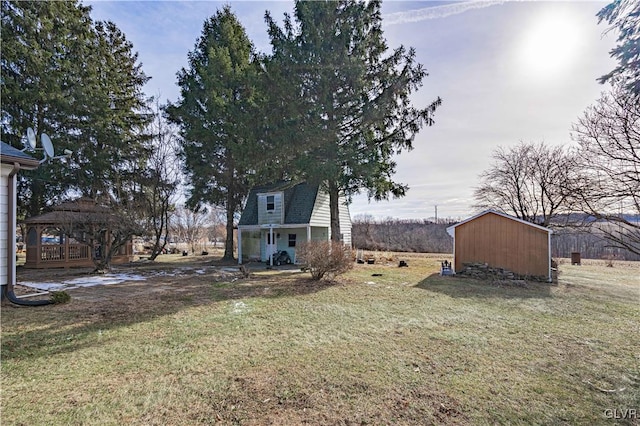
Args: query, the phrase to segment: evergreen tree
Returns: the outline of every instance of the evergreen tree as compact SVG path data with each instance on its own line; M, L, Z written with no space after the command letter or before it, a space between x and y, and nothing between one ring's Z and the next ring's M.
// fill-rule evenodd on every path
M72 119L78 114L76 100L83 86L82 57L88 43L93 37L89 8L80 5L76 2L19 2L2 0L2 16L1 36L2 42L1 72L2 76L0 89L2 93L1 118L2 140L18 148L22 148L22 142L27 128L32 127L38 136L45 132L54 142L57 151L67 148L75 149ZM64 175L68 170L61 163L49 163L32 172L26 172L19 175L19 200L20 214L37 215L49 203L55 203L66 189Z
M388 48L382 32L381 1L365 2L343 0L335 1L295 2L295 22L285 14L284 28L280 28L267 11L266 18L274 54L267 65L268 76L283 85L271 91L273 95L289 102L285 109L291 114L284 117L276 134L292 138L283 142L291 151L293 172L312 182L322 183L330 195L332 240L339 239L339 195L350 197L364 189L371 198L378 200L406 195L407 186L392 180L396 165L392 157L403 150L410 150L416 133L425 125L432 125L434 112L441 102L439 98L423 109L412 107L409 97L421 84L427 73L415 59L415 51L401 46L387 55Z
M259 62L251 41L228 5L204 22L201 38L197 40L194 50L188 54L189 66L178 73L178 83L181 89L181 98L176 104L167 106L169 119L180 126L182 145L180 149L189 186L188 206L193 209L208 204L222 207L226 209L227 229L224 258L233 260L233 219L248 191L255 173L256 156L262 154L256 148L259 142L257 135L259 116L257 88L258 84Z
M145 110L148 101L142 91L142 87L149 79L142 70L132 45L113 22L97 22L94 26L95 37L85 58L84 90L80 93L77 100L85 114L76 116L75 128L81 141L74 154L75 166L69 176L69 186L93 199L111 199L117 202L126 203L130 196L141 191L139 178L145 169L151 150L151 136L144 130L154 116Z
M140 131L149 118L140 112L146 103L141 88L147 80L126 37L113 23L92 22L89 9L77 2L24 2L2 1L2 140L20 148L26 129L32 126L38 135L47 133L54 142L57 154L67 148L75 152L67 162L45 162L37 170L20 174L19 206L22 215L34 215L74 193L111 200L125 200L139 185L134 181L147 156L147 137Z
M637 98L640 98L640 3L636 0L615 0L597 12L598 23L605 21L610 25L606 32L616 30L618 35L617 39L618 45L610 51L610 56L618 61L618 66L613 70L599 79L601 83L609 81L623 79L627 90Z

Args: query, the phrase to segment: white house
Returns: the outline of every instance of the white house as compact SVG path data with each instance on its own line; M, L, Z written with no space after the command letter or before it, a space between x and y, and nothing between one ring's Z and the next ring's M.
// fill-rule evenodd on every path
M255 187L249 193L238 227L238 261L251 260L268 261L272 253L283 250L287 251L294 264L296 257L296 247L300 242L316 240L331 240L329 194L316 185L304 183L281 182L274 184ZM340 197L339 209L340 239L345 245L351 245L351 219L345 197Z
M17 173L21 170L34 170L40 165L38 160L5 143L0 142L0 261L0 277L1 293L3 297L16 283L16 230L17 198L16 194L17 180Z

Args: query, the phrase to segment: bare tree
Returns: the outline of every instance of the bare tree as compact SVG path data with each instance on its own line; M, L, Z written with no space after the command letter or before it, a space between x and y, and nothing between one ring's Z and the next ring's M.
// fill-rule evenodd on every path
M147 213L147 224L153 243L150 260L154 260L164 249L169 239L169 221L172 210L178 197L178 189L181 178L179 158L176 154L177 150L177 130L164 119L161 106L157 98L151 108L153 119L148 126L147 132L152 136L152 148L144 175L144 196Z
M62 222L61 229L66 236L89 246L92 251L91 256L95 266L94 272L101 272L110 269L112 259L131 239L135 235L141 235L144 229L142 215L142 209L134 209L130 203L126 205L117 203L113 199L107 204L92 203L86 200L78 204L78 208L61 211Z
M171 225L172 230L179 240L187 243L190 247L192 253L195 253L196 249L196 244L206 238L206 231L207 215L206 211L194 211L184 207L178 207L175 212Z
M572 175L570 171L575 163L571 160L572 154L561 147L551 147L542 143L537 144L520 142L517 146L507 149L500 147L493 152L494 161L490 168L480 175L481 183L474 191L476 203L474 207L480 209L495 209L533 223L548 226L554 217L566 210L568 196L570 192Z
M574 193L574 199L577 208L591 217L587 224L602 233L614 247L623 248L640 255L640 105L634 95L626 89L624 81L616 81L611 92L603 94L596 104L588 108L573 128L572 137L579 145L577 162L579 166Z
M207 236L209 240L215 243L219 240L223 241L226 236L226 222L227 212L223 209L214 206L211 210L208 216L208 221L209 225L207 229Z

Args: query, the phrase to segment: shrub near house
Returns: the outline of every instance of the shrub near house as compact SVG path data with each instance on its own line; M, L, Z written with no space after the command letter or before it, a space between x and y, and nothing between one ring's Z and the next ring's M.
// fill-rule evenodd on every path
M338 242L324 241L309 241L301 244L298 250L298 255L299 261L307 267L311 275L314 280L319 280L326 276L333 277L344 273L353 268L354 263L352 259L351 249Z

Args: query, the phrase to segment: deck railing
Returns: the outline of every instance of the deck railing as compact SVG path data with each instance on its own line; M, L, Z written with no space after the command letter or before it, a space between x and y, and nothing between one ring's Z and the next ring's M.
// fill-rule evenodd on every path
M41 262L51 262L69 260L78 260L91 259L90 255L89 246L80 244L70 244L68 245L45 245L41 246L41 254L40 258Z

